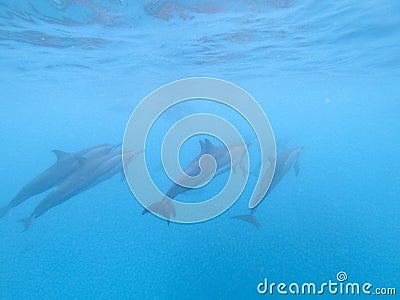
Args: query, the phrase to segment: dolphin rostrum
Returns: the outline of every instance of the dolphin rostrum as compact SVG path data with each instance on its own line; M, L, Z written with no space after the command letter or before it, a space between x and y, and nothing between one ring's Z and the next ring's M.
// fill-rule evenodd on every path
M59 184L69 175L79 168L79 158L92 159L108 153L118 145L103 144L91 147L75 153L69 153L58 150L53 150L53 153L57 156L57 161L51 166L25 185L11 201L7 205L0 209L0 218L4 216L13 208L21 204L32 196L39 194Z
M271 192L274 188L284 177L293 167L296 176L298 175L299 171L298 159L301 151L305 147L294 147L292 148L287 148L278 153L276 157L276 163L275 170L272 181L268 190L264 198ZM256 227L259 227L260 225L259 221L255 218L254 214L257 207L251 209L249 214L240 215L231 217L231 219L238 219L250 223Z
M26 231L34 220L48 211L48 210L65 202L69 199L82 192L89 189L111 177L115 174L123 171L122 153L113 152L93 159L80 158L80 168L66 178L63 182L56 186L54 190L47 195L37 206L29 217L20 220L24 225ZM128 162L136 156L139 152L130 151L125 153Z
M207 154L211 155L214 159L216 163L215 176L216 176L228 170L232 167L234 172L238 164L243 172L244 174L246 171L246 167L243 161L243 157L247 152L247 148L239 145L232 145L228 146L222 145L219 146L215 145L207 139L199 141L201 149L200 154L195 157L187 166L184 170L184 173L188 176L193 178L199 175L203 171L200 167L200 158ZM174 199L177 195L187 191L187 190L192 189L185 184L184 185L186 176L184 178L180 178L170 186L163 199L150 205L148 208L143 210L142 215L150 211L164 217L168 221L176 216L176 212L175 207L171 199ZM204 172L205 174L203 178L199 178L197 183L201 184L205 182L209 179L208 175L212 175L210 170Z

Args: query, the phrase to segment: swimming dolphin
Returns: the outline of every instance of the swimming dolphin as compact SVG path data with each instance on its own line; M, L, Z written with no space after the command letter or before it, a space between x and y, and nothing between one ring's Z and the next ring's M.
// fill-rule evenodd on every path
M305 147L295 147L293 148L288 148L283 150L277 154L276 161L275 172L272 181L268 190L264 198L272 191L275 187L285 176L293 167L296 176L298 175L299 171L298 159L301 151ZM259 227L260 225L259 221L255 218L254 214L257 207L250 210L249 214L234 216L230 219L238 219L250 223L256 227Z
M4 216L13 208L21 204L32 196L39 194L55 186L60 183L69 175L79 168L79 158L92 159L108 153L118 145L103 144L84 149L84 150L74 153L69 153L58 150L53 150L53 153L57 156L57 161L51 166L25 185L11 201L7 205L0 209L0 218Z
M52 208L65 202L74 196L84 191L89 189L111 177L115 174L123 171L122 154L113 152L90 160L83 158L80 159L80 168L70 175L39 203L30 216L19 221L23 223L26 231L33 222L33 221L45 213ZM130 151L125 153L128 162L136 156L139 152Z
M215 176L216 176L228 170L232 167L235 171L236 166L239 165L244 174L246 171L246 167L243 161L244 156L247 152L247 148L240 145L233 145L227 146L223 145L219 146L215 145L207 139L199 141L201 149L200 153L192 160L184 170L185 174L191 177L194 177L199 175L201 171L200 166L200 158L207 154L211 155L215 160L216 164ZM174 204L170 199L174 198L178 195L190 189L181 177L176 181L179 183L173 183L165 195L163 199L150 205L148 208L143 210L142 215L150 211L164 217L169 222L170 218L176 216L176 212ZM203 183L210 179L209 175L213 176L211 168L208 170L201 170L205 173L203 178L199 178L197 184ZM182 185L179 184L180 181Z

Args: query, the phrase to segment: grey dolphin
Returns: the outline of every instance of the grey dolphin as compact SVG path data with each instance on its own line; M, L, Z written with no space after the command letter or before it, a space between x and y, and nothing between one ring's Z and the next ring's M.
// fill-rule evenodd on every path
M57 156L57 161L51 166L25 185L11 201L7 205L0 209L0 218L7 214L11 209L19 205L31 197L41 193L55 186L60 183L69 175L79 168L79 158L92 159L108 153L118 145L103 144L101 145L93 146L72 154L58 150L53 150L53 153Z
M209 154L213 156L217 164L216 169L216 174L220 174L230 166L230 157L227 149L224 145L218 146L215 145L207 139L199 141L201 149L200 153L188 164L184 170L185 174L191 177L199 175L201 171L199 161L202 156L206 154ZM182 193L190 189L190 188L173 183L165 195L171 199L175 198L178 194Z
M80 158L80 168L70 175L39 203L30 216L19 221L23 223L26 231L34 220L42 215L52 208L65 202L69 199L84 191L89 189L111 177L117 173L123 171L122 153L117 153L109 153L94 159L90 159ZM129 161L135 157L139 152L130 151L130 152L124 154L128 156L127 161Z
M230 169L231 165L239 165L244 172L244 169L241 163L243 157L247 150L246 148L242 149L238 146L229 146L221 145L219 146L215 145L207 139L199 141L201 149L199 154L188 164L184 170L185 174L193 178L201 173L200 164L200 159L203 155L208 154L214 157L216 164L216 171L215 176L216 176ZM170 199L174 198L179 194L185 192L191 188L186 187L177 183L173 183L165 195L163 199L150 205L148 208L143 210L142 215L150 211L165 217L168 222L171 218L176 216L176 211L173 203ZM231 161L231 154L234 156Z
M298 159L301 151L305 147L299 147L287 148L278 153L276 157L276 163L275 172L272 181L268 190L264 198L268 195L285 176L293 167L296 176L298 175L299 171ZM238 219L250 223L256 227L260 226L259 222L254 215L256 211L257 207L252 209L249 214L234 216L230 219Z
M268 192L272 190L282 179L293 167L293 169L297 178L299 171L299 166L298 161L300 153L303 150L304 146L299 147L295 147L287 148L283 150L277 154L275 172Z

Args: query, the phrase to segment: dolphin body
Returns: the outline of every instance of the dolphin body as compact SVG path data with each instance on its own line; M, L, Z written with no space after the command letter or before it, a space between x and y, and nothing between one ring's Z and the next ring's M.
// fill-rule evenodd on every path
M301 151L305 147L294 147L292 148L287 148L283 150L277 154L276 161L275 172L269 188L266 194L263 199L268 195L285 176L293 167L296 176L298 175L299 171L298 159ZM238 219L250 223L256 227L259 227L260 225L259 221L255 218L254 214L257 207L251 209L249 214L234 216L230 219Z
M98 184L108 179L117 173L123 171L122 154L114 152L89 160L85 158L80 159L80 168L69 176L39 203L30 216L19 221L23 223L26 231L30 226L34 220L42 215L52 208L61 204L78 194L93 187ZM138 153L133 151L125 154L128 155L128 161L134 157Z
M80 158L87 159L93 159L108 153L118 145L103 144L101 145L93 146L75 153L69 153L58 150L53 150L53 153L57 156L57 161L51 166L25 185L11 201L7 205L0 209L0 218L4 216L13 208L21 204L31 197L41 193L59 184L69 175L78 169L80 165L79 160Z
M245 169L242 163L244 154L246 154L247 149L236 145L226 147L225 145L217 146L207 139L199 141L201 149L200 153L192 160L184 170L185 174L193 178L201 173L200 164L200 158L204 155L209 154L215 159L216 165L216 169L215 176L216 176L230 169L231 165L235 168L238 164L244 173ZM168 223L171 218L176 216L176 212L175 207L171 199L175 198L178 194L185 192L191 188L181 185L177 183L173 183L165 195L163 199L150 205L148 208L143 210L142 215L151 211L157 214L161 215L167 219ZM179 178L176 182L180 182ZM231 158L231 153L233 157Z
M212 143L207 139L199 141L201 149L200 154L195 157L188 165L184 170L185 174L191 177L199 175L201 171L199 161L202 156L206 154L209 154L213 156L217 164L216 169L216 175L221 173L227 169L230 165L230 157L227 148L223 145L217 146ZM172 199L176 197L177 195L186 191L190 189L190 188L174 183L165 194L168 197Z

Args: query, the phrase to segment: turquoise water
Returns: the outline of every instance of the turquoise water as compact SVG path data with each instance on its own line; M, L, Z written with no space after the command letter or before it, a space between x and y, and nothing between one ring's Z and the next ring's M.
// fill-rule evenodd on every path
M142 207L133 197L127 185L117 175L46 213L25 232L17 220L30 214L43 195L38 195L14 209L0 221L0 299L235 299L287 297L279 294L258 296L257 285L266 278L272 282L325 282L336 279L338 271L346 271L350 282L371 282L374 287L395 287L400 292L399 218L400 166L398 133L400 128L400 3L396 1L297 1L293 0L237 1L126 1L55 0L51 1L0 1L0 86L1 90L0 137L1 206L6 204L31 179L55 161L51 150L77 151L96 144L121 142L126 124L133 109L144 97L159 86L185 77L208 76L231 81L248 91L263 107L270 120L279 147L305 146L299 158L300 171L297 177L291 171L258 207L259 229L229 217L246 213L251 184L235 205L224 214L207 222L192 225L170 224L151 215L141 215ZM226 115L248 134L246 125L223 109L194 102L183 108L177 107L161 118L151 136L149 151L158 150L159 140L173 122L189 113L205 110ZM149 171L164 191L169 185L160 163L154 160ZM183 147L182 162L187 164L199 152L196 138ZM325 294L316 296L292 296L299 298L337 299L355 297ZM206 197L205 191L188 191L180 199ZM212 188L220 188L226 178L222 177ZM250 170L253 185L257 166ZM257 146L249 152L257 154Z

